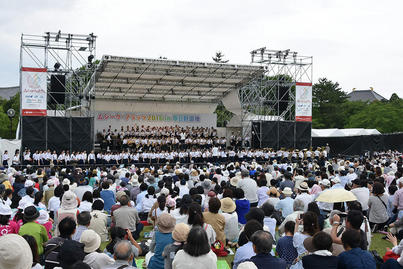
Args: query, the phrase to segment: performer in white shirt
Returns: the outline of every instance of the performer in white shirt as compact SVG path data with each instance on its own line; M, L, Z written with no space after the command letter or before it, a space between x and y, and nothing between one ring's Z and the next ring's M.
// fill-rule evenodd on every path
M9 151L5 150L3 155L2 156L2 161L3 167L7 168L8 167L8 163L9 159L8 152Z

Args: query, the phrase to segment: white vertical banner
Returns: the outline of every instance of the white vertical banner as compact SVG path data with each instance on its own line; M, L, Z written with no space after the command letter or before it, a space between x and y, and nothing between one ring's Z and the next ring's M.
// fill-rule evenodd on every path
M47 68L31 68L23 67L21 70L21 104L22 116L47 116Z
M296 85L296 96L295 115L295 119L296 121L300 121L311 122L312 120L312 83L303 83L297 82Z

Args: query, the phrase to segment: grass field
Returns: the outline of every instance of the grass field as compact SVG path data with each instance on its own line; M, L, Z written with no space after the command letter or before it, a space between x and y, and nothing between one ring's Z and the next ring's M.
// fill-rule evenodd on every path
M372 235L370 250L376 250L381 257L385 254L386 250L387 247L392 248L392 244L388 241L381 238L385 235L377 233ZM230 268L232 262L234 258L234 255L230 255L226 257L218 257L219 262L220 261L224 261L227 263L227 267L225 263L221 262L218 264L218 268L222 269L229 268ZM142 232L139 240L137 241L139 242L144 239L144 233L147 232L151 231L152 227L153 226L146 226ZM107 242L101 244L101 250L102 250L106 247L107 243ZM140 257L138 259L143 261L144 257Z

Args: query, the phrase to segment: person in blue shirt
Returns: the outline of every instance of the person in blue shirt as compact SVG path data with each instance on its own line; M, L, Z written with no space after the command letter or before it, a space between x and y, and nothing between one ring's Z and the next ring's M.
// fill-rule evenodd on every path
M375 269L376 265L374 257L367 251L360 248L360 232L354 229L348 229L342 234L342 238L341 238L345 251L341 253L338 257L339 257L338 265L338 269L363 269L361 268L370 269Z
M239 264L248 260L255 255L255 253L253 249L253 243L250 241L238 248L235 254L234 260L233 263L233 269L237 269L237 268ZM246 224L244 228L244 232L247 238L251 238L252 236L256 231L263 230L263 227L261 223L260 223L256 220L251 220L246 223Z
M282 216L285 218L289 215L294 212L293 206L294 202L294 199L290 198L293 193L291 188L287 187L285 187L282 192L282 193L285 197L285 198L277 202L276 206L275 204L275 209L277 210L281 210Z
M271 255L273 240L272 236L268 231L259 230L254 233L251 238L253 245L253 250L257 254L250 259L256 266L259 269L271 268L276 269L286 269L287 265L286 261L280 258L277 258Z
M104 201L104 210L108 212L110 214L111 207L116 203L115 195L113 191L111 190L109 190L109 183L105 181L103 182L102 183L102 191L100 192L100 196Z
M236 210L238 217L238 222L241 224L245 224L246 222L245 215L249 212L250 208L250 203L245 197L244 192L242 189L238 188L235 191L235 198L236 198L235 202L236 206Z
M295 223L294 221L289 221L285 224L284 228L285 236L279 238L276 246L276 250L277 254L280 258L284 259L289 266L291 266L293 262L298 256L297 250L296 249L293 245L293 237L294 233Z

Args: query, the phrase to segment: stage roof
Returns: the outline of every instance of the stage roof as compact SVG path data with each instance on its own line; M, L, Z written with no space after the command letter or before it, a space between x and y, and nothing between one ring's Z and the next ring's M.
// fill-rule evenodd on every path
M263 66L257 65L243 65L181 61L177 61L162 59L152 59L123 57L104 55L96 72L95 93L96 99L128 99L150 101L195 102L218 102L232 90L240 87L257 75L262 74L265 70Z

